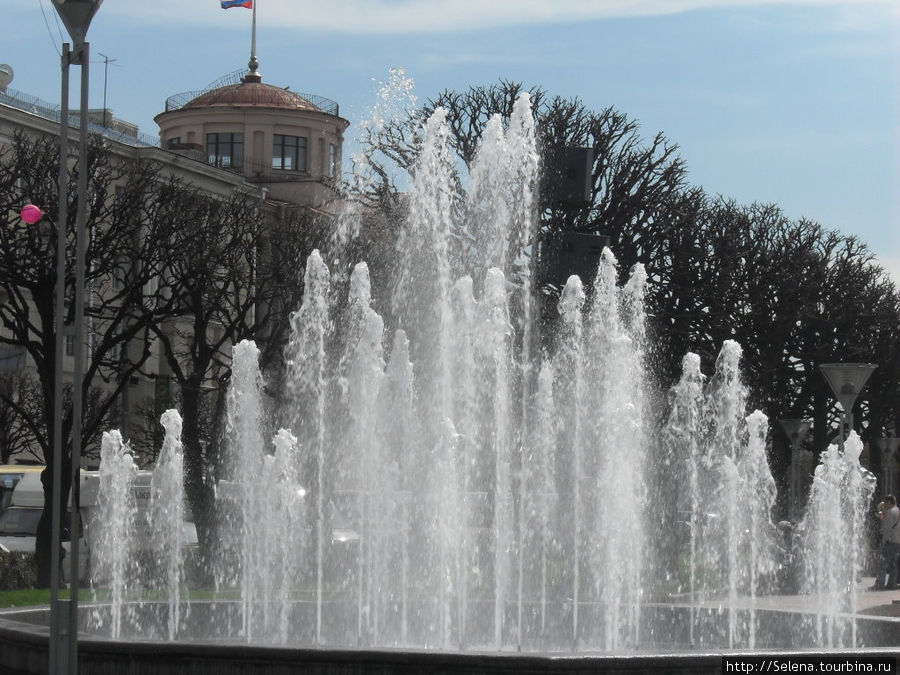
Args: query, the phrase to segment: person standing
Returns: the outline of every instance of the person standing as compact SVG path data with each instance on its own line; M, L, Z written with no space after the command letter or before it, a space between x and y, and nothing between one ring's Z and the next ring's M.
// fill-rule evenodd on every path
M900 509L897 505L897 501L895 495L887 495L884 500L878 512L878 516L881 520L881 541L879 570L872 590L894 590L898 588L898 562L900 562Z

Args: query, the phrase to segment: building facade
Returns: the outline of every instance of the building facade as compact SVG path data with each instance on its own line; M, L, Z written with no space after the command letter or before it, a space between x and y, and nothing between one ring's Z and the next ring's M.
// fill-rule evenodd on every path
M123 163L149 160L163 167L163 171L200 191L212 201L225 201L236 194L253 199L274 218L283 217L287 210L310 209L326 214L337 209L344 134L350 123L339 116L337 104L323 97L296 94L288 89L263 83L258 75L251 73L242 77L232 74L204 90L170 97L156 120L159 125L159 139L141 135L135 126L116 119L109 110L90 111L89 132L103 137L105 147ZM0 92L0 152L10 144L17 133L57 138L60 124L59 107L10 88ZM142 414L141 403L150 399L171 396L170 373L165 360L155 351L138 374L131 376L121 396L121 428L126 439L131 421ZM35 366L22 349L8 342L0 347L0 383L6 385L16 377L34 371ZM69 336L63 363L64 378L70 382L75 368ZM172 334L184 334L188 321L171 323ZM73 158L77 150L77 131L70 131L70 153ZM5 396L14 395L7 386L0 386L0 409ZM77 119L69 122L77 127Z
M289 89L263 83L258 75L245 75L235 82L236 73L204 90L171 96L166 103L166 110L154 118L160 129L160 145L169 151L201 159L211 166L240 175L248 182L265 189L269 200L290 204L300 204L327 211L336 198L335 187L340 180L344 134L350 122L340 117L337 103L319 96L295 93Z

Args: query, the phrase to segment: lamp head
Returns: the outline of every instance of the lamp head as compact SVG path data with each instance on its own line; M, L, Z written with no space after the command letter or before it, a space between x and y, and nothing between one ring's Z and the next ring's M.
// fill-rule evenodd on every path
M84 43L90 23L104 0L53 0L54 7L62 20L76 47Z
M811 420L797 419L782 419L780 422L781 427L790 440L793 448L797 449L809 431L812 426Z
M828 363L820 365L820 369L831 387L835 396L840 402L845 411L849 412L862 389L877 365L866 363Z

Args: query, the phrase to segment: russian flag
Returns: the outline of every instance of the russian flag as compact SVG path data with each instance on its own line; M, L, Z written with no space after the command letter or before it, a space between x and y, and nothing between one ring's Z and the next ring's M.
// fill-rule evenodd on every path
M242 7L252 9L253 5L253 0L220 0L221 8L226 9L237 7Z

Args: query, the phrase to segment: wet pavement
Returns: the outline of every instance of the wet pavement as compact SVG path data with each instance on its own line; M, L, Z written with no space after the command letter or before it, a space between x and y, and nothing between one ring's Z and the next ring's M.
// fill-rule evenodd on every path
M862 614L900 618L900 590L867 590L875 584L873 577L864 577L857 584L853 598L855 602L857 613ZM767 609L786 611L816 612L818 608L822 606L820 594L800 594L796 595L781 594L761 596L757 597L754 604L750 598L743 597L738 599L738 606L746 608ZM721 599L714 602L700 603L709 606L721 606Z

